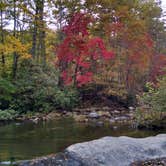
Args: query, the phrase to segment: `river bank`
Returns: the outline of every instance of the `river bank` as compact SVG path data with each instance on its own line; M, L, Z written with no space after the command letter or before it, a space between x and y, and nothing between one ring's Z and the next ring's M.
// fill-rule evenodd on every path
M75 122L95 125L98 126L102 126L106 124L109 124L116 128L116 125L129 125L135 128L144 129L156 130L161 129L165 129L166 127L166 116L162 116L161 120L148 121L148 120L143 123L138 122L138 120L136 110L133 106L128 108L120 106L115 109L114 107L104 106L99 106L95 105L97 106L86 107L82 108L81 107L76 108L71 111L63 110L57 110L47 113L42 113L38 112L34 113L23 114L19 116L15 119L11 121L0 121L0 125L8 124L11 122L19 122L17 123L31 122L36 124L42 121L46 122L47 121L57 120L63 118L72 118Z
M133 120L134 118L134 108L132 107L129 109L119 108L121 109L116 109L112 110L110 107L104 106L106 107L98 107L80 108L76 108L71 111L61 110L53 111L49 113L42 113L28 114L17 117L16 120L21 122L22 121L31 121L35 123L37 123L40 121L45 121L57 119L64 117L69 117L73 118L76 122L84 123L88 122L95 121L95 120L101 123L102 122L108 122L113 123L118 122L122 122L126 123Z

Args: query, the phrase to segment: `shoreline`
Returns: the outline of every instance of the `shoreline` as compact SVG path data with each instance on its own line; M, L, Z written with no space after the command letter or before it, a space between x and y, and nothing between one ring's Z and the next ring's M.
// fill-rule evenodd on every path
M95 124L97 126L102 126L105 124L109 124L116 127L117 123L119 125L128 125L134 128L151 130L166 129L166 115L163 119L152 122L150 121L145 124L141 123L140 124L137 122L135 109L134 107L128 108L120 107L116 109L106 106L98 107L100 106L93 106L91 107L80 108L76 108L71 111L63 110L58 110L52 111L48 113L42 113L38 112L30 114L24 114L17 117L16 119L12 120L0 120L0 127L1 125L10 124L11 122L22 123L27 122L31 122L36 124L42 121L46 121L57 120L63 118L72 118L75 122L88 124L91 123Z
M23 122L30 121L34 123L37 123L41 121L45 121L54 120L62 118L73 118L75 122L83 123L96 122L101 125L105 123L111 123L109 124L120 123L126 123L124 124L132 123L134 120L134 109L131 110L123 108L112 110L112 108L107 106L102 107L94 106L93 107L83 108L76 108L71 111L61 110L57 110L47 113L40 113L38 112L30 114L24 114L17 117L16 119L12 120L0 120L0 124L7 124L11 122Z

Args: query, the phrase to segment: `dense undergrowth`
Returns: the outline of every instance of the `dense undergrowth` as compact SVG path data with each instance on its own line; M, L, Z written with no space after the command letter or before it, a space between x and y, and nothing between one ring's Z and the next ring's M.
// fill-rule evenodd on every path
M33 61L26 60L21 63L15 80L5 79L7 78L1 78L0 85L0 93L1 91L0 100L1 101L0 106L1 111L0 114L0 119L11 119L16 117L12 115L15 112L10 110L15 110L18 114L30 112L49 112L58 109L65 109L69 110L73 108L78 102L79 96L77 91L75 88L69 87L62 88L58 86L58 74L53 67L49 66L43 67L40 65L36 65Z
M136 112L136 118L139 124L144 125L146 125L145 126L153 123L159 121L166 119L166 76L163 77L159 79L158 78L158 83L155 85L151 83L147 83L146 88L146 92L139 96L137 96L138 100L138 106Z
M4 78L2 76L0 79L0 120L11 120L22 114L40 112L48 112L58 110L70 110L75 107L76 107L79 102L88 106L87 101L89 102L89 105L94 104L106 104L110 107L112 102L115 102L122 106L127 107L135 103L135 98L131 100L126 93L122 97L126 96L125 99L117 95L111 94L108 86L104 85L90 84L77 89L73 87L62 87L58 86L58 79L59 75L55 68L51 66L44 66L37 64L31 60L25 60L20 63L17 73L17 77L15 79L11 79L9 76ZM148 83L142 94L142 95L137 96L137 105L136 118L138 122L143 124L149 122L162 119L165 115L166 109L166 77L161 77L163 78L159 79L157 84ZM110 90L115 92L117 87L116 86Z

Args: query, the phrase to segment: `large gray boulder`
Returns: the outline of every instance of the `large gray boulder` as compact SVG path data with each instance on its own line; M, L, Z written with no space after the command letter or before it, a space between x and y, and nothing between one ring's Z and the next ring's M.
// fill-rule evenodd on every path
M131 164L132 162L142 160L152 159L157 158L166 157L166 134L162 134L154 137L140 138L132 138L124 136L120 137L106 137L96 140L88 142L75 144L70 146L66 150L72 157L80 160L84 166L127 166Z
M129 166L132 162L137 161L149 160L150 159L166 157L166 134L162 134L157 136L144 138L132 138L124 136L118 137L105 137L100 139L82 143L75 144L68 147L65 151L65 152L54 156L46 157L26 162L21 163L21 166Z

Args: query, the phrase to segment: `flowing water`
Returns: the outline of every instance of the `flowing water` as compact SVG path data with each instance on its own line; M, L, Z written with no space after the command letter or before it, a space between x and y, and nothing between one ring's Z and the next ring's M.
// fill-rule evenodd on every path
M75 122L71 119L67 119L63 119L46 122L41 122L37 124L31 123L13 123L6 125L0 127L0 161L22 160L35 158L36 157L50 154L59 152L64 150L68 146L75 143L87 141L103 137L104 136L122 136L122 135L134 137L143 137L155 135L160 133L164 133L166 131L150 131L146 130L146 131L134 129L128 126L118 127L117 128L107 125L101 127L93 125L81 124Z

